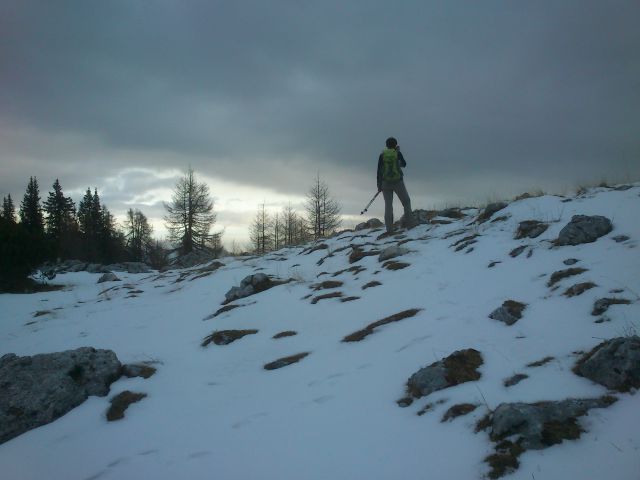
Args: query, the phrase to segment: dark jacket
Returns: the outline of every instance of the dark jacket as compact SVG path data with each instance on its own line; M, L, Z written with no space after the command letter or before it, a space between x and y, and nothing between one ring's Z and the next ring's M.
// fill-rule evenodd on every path
M382 164L383 154L381 153L378 160L377 175L377 185L379 191L382 187ZM406 167L406 162L404 158L402 153L398 150L397 152L398 156L398 162L400 167L402 168ZM402 169L400 169L401 178L403 175Z

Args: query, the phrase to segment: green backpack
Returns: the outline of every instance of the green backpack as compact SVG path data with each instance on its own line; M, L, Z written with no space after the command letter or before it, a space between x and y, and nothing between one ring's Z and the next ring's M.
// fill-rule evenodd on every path
M382 153L382 178L384 181L393 182L400 180L402 176L398 162L398 152L394 149L385 149Z

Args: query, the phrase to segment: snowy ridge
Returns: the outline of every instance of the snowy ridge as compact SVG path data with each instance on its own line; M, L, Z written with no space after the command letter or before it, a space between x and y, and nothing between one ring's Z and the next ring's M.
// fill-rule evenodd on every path
M118 274L123 281L96 285L98 276L83 272L60 275L54 282L67 284L65 291L28 295L0 295L0 354L30 355L87 346L113 349L123 363L152 361L159 371L150 379L122 379L113 384L109 397L91 399L61 418L0 445L0 463L4 479L241 479L481 479L489 470L483 459L494 450L486 432L474 433L476 422L501 403L602 397L608 389L572 373L576 360L603 340L640 332L639 183L625 189L597 188L575 198L545 196L515 201L482 224L473 222L477 211L465 210L465 218L420 226L394 237L378 238L383 231L347 232L324 242L327 248L290 248L259 258L220 259L223 266L200 267L157 274ZM639 399L633 392L615 395L620 400L608 408L593 410L579 422L586 431L579 439L521 455L519 469L505 479L636 479L640 468ZM481 379L440 390L402 409L396 402L405 396L406 380L420 368L467 347L482 353ZM612 220L614 230L591 244L557 247L552 244L563 227L577 215L603 215ZM228 290L256 272L291 281L231 303L240 306L219 313ZM127 389L149 395L128 409L124 420L108 423L105 418L109 398ZM521 319L509 326L488 316L507 299L527 304ZM349 263L355 245L366 253L400 245L409 251L386 264L371 254ZM373 323L410 309L420 309L414 315L375 328L361 341L345 342L341 340ZM225 330L258 330L227 345L200 345L209 334ZM520 221L539 220L550 225L538 238L513 239ZM552 273L569 268L563 261L574 258L585 271L548 286ZM591 315L596 299L614 297L631 300L629 305L612 305L603 315ZM452 406L463 403L479 405L472 413L442 423L443 414ZM297 363L269 372L263 367L271 361L302 353L310 353ZM571 298L563 294L569 287L588 281L596 285ZM518 373L529 377L508 388L503 382ZM321 282L331 280L342 284L323 288ZM542 366L527 366L551 356ZM281 331L297 334L274 339Z

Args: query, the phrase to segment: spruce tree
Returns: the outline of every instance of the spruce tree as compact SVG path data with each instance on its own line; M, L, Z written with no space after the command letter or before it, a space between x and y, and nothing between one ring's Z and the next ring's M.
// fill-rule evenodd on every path
M36 237L44 237L44 221L40 202L39 189L37 180L35 177L31 177L25 193L20 209L20 220L25 230Z
M60 257L69 252L74 234L76 229L75 214L75 205L72 199L64 196L61 186L57 178L53 185L53 191L49 193L48 199L44 204L46 231L53 248L55 256Z
M12 199L10 193L8 196L3 198L2 212L0 213L0 217L4 219L8 222L13 224L16 223L16 218L15 207Z

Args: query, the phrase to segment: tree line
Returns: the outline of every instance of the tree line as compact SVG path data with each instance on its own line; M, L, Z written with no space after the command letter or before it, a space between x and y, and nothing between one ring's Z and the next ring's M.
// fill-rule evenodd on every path
M249 228L249 235L253 253L262 254L285 247L299 245L312 240L318 240L334 234L341 225L341 206L330 194L328 185L318 174L306 195L303 213L294 210L290 204L283 208L281 212L268 213L264 203L260 205L252 223Z
M41 201L39 185L36 177L30 177L24 196L17 212L12 195L4 196L0 215L0 290L20 290L29 286L28 276L34 268L46 261L59 261L65 259L75 259L95 263L109 264L127 261L145 262L156 268L163 267L171 250L180 255L205 250L214 256L221 251L221 233L212 234L211 230L216 218L208 186L197 180L194 172L190 167L187 172L176 184L170 202L164 204L166 212L164 219L169 235L170 249L165 248L159 240L152 237L153 228L144 213L138 209L128 209L123 225L119 225L107 207L101 201L97 189L88 189L77 206L71 197L65 195L60 181L56 179L45 201Z

